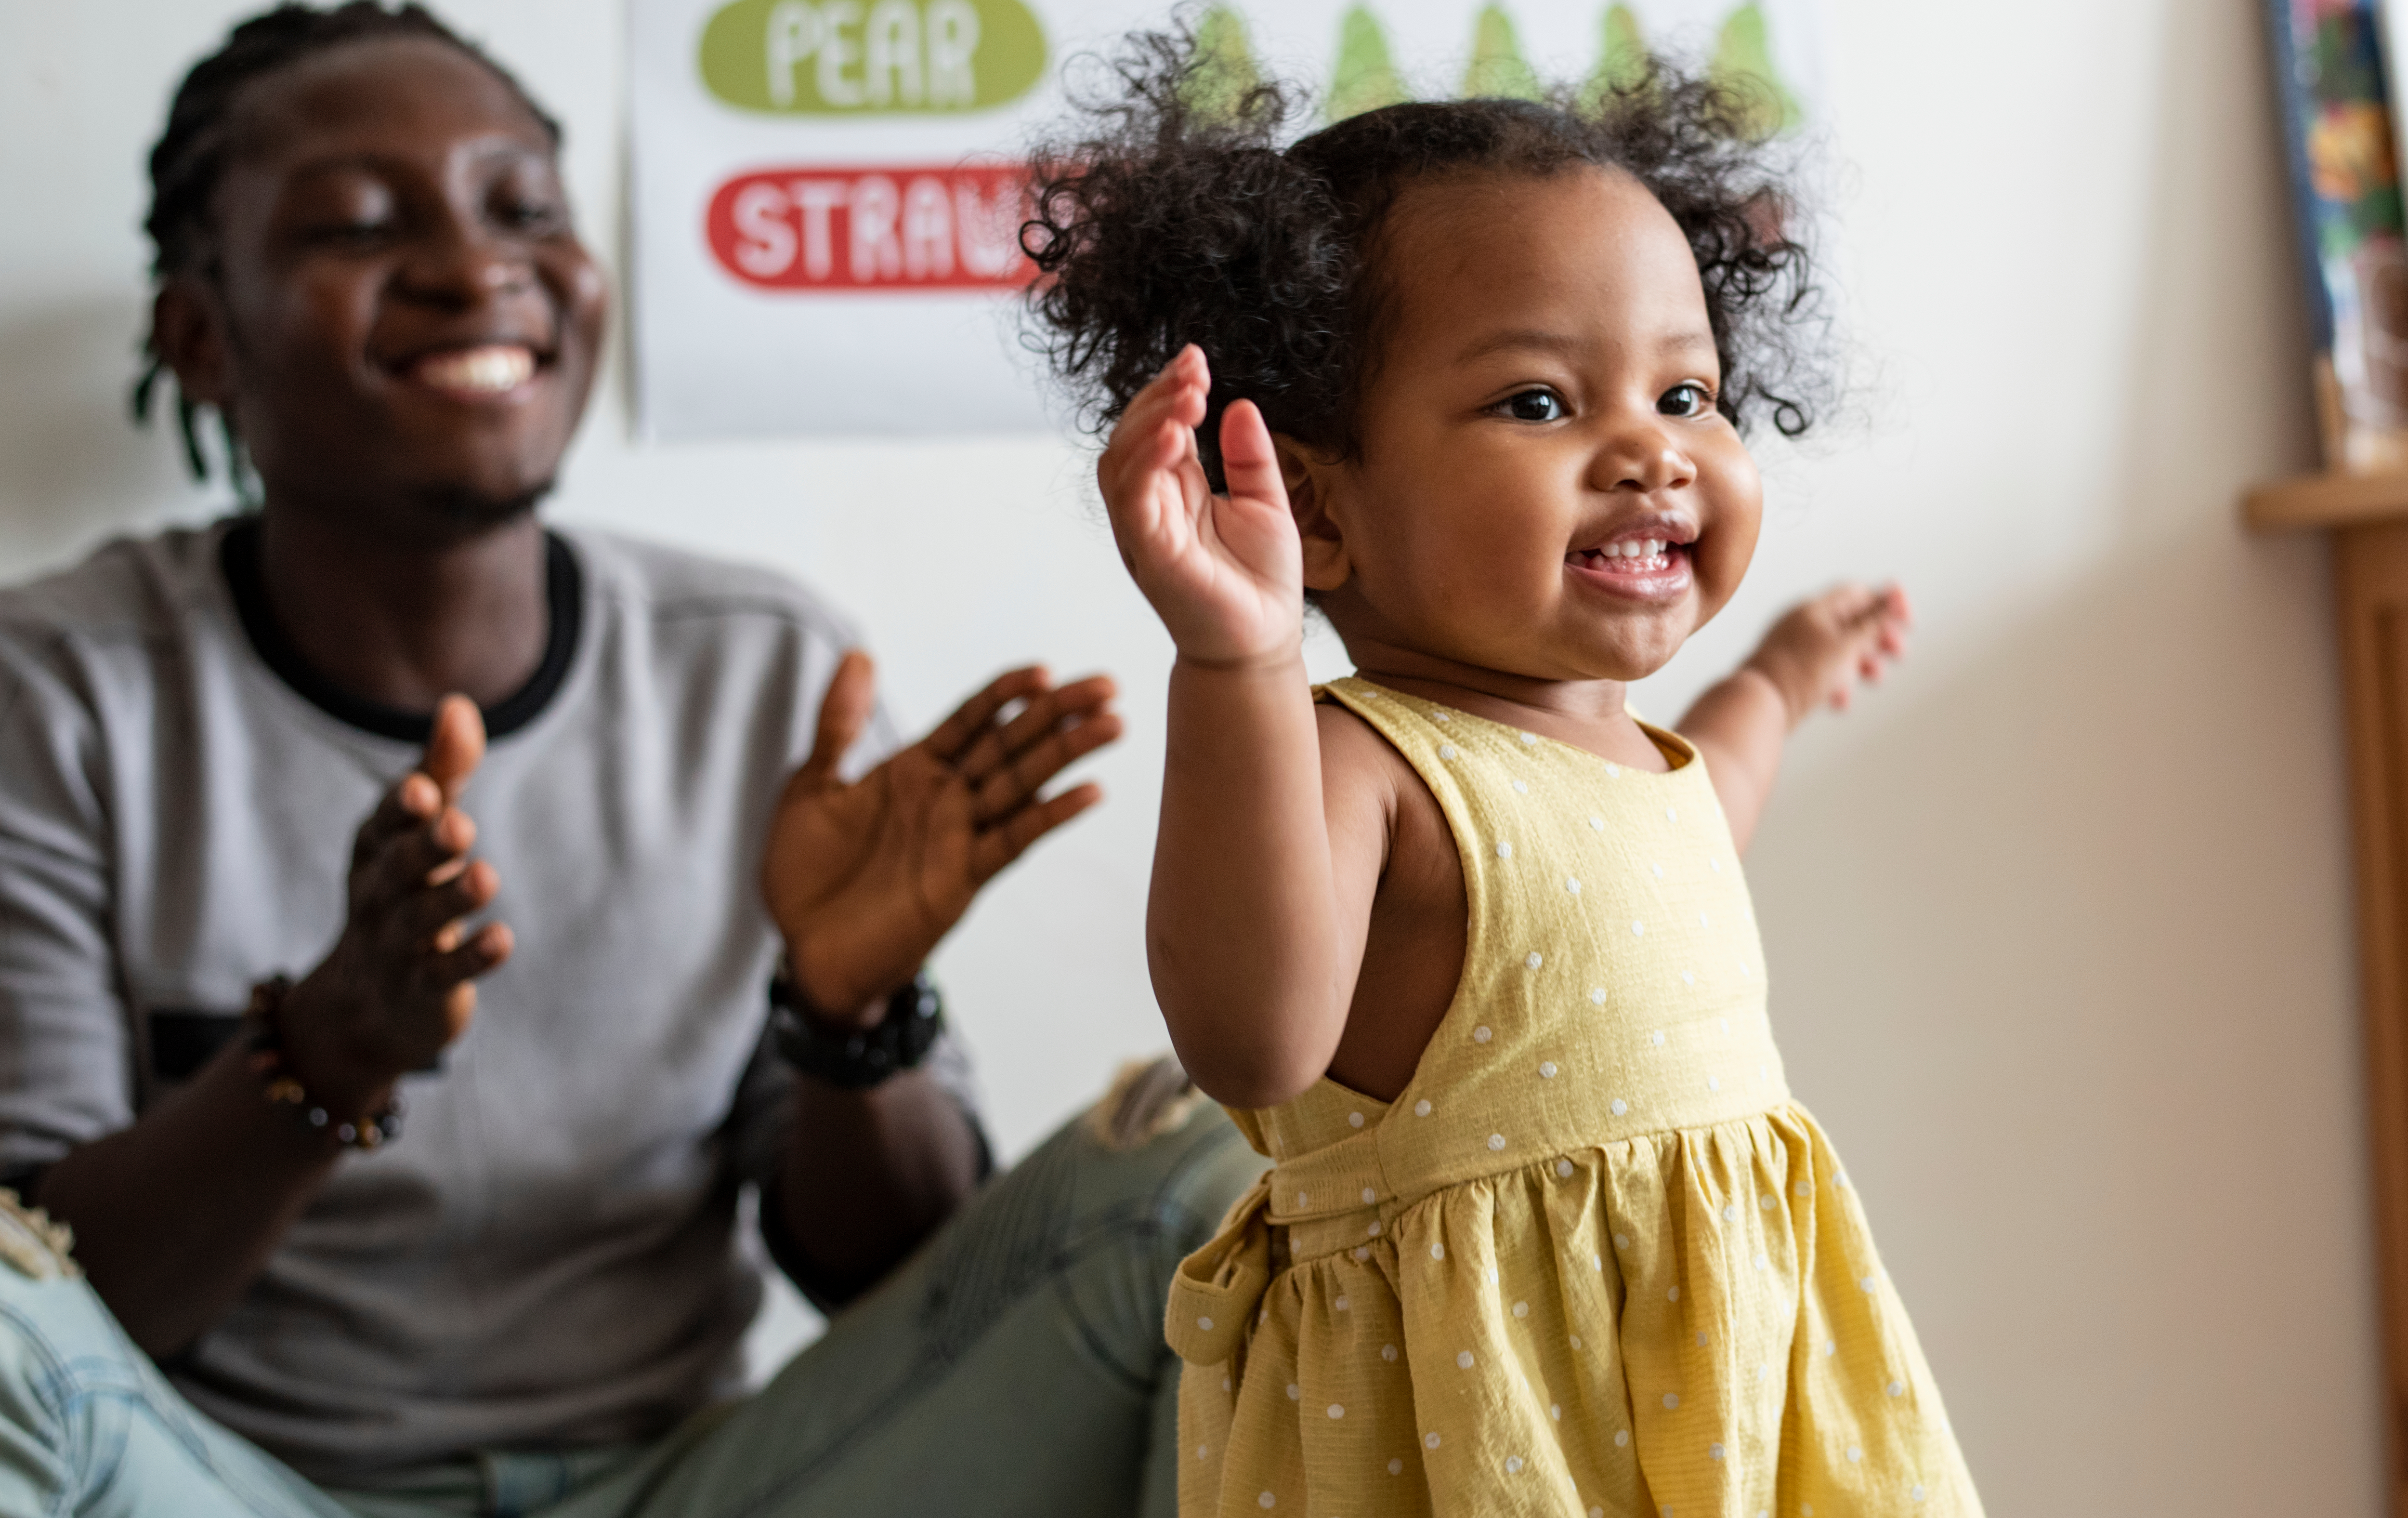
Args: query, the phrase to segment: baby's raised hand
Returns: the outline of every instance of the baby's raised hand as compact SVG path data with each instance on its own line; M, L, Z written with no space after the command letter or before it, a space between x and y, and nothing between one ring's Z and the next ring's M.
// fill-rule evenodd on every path
M1216 496L1208 487L1194 432L1206 415L1210 376L1204 354L1191 343L1126 407L1097 466L1098 480L1123 560L1185 658L1213 663L1239 663L1291 654L1300 640L1303 605L1300 543L1268 431L1254 404L1240 400L1226 407L1221 421L1221 449L1228 492Z
M1794 607L1777 621L1743 667L1768 678L1784 696L1792 728L1821 705L1846 711L1858 683L1878 683L1889 663L1902 656L1913 615L1903 589L1894 584L1876 588L1846 585Z

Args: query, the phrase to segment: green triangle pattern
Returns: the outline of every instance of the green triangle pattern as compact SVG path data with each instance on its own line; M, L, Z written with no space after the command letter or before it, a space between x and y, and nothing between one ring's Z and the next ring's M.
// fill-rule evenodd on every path
M1197 67L1184 83L1182 93L1188 108L1209 121L1234 121L1248 94L1259 85L1260 74L1241 16L1227 5L1215 5L1199 19L1196 31Z
M1385 31L1367 5L1356 4L1346 12L1340 23L1338 55L1326 107L1326 119L1333 123L1368 111L1405 101L1411 97L1395 66Z
M1484 7L1476 18L1471 59L1465 75L1461 93L1465 97L1498 96L1535 100L1543 98L1543 92L1533 69L1525 58L1512 19L1500 5L1492 3Z
M1722 26L1708 74L1717 82L1742 92L1752 108L1748 126L1754 136L1768 137L1797 126L1804 116L1799 105L1781 79L1772 59L1766 22L1760 7L1752 0L1732 12Z
M1597 65L1581 91L1584 105L1593 106L1609 96L1634 88L1644 79L1650 56L1637 16L1627 4L1614 4L1606 10L1602 19L1600 52Z

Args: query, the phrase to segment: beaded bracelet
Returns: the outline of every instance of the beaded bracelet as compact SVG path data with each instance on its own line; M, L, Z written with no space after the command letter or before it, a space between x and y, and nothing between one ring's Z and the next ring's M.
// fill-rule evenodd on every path
M279 975L254 985L244 1019L251 1025L248 1045L248 1067L263 1080L263 1093L270 1105L292 1109L307 1128L315 1133L329 1133L341 1146L370 1151L400 1135L403 1110L397 1094L380 1110L355 1122L336 1120L327 1109L312 1101L301 1082L291 1073L284 1060L280 1021L283 1001L293 983L287 976Z

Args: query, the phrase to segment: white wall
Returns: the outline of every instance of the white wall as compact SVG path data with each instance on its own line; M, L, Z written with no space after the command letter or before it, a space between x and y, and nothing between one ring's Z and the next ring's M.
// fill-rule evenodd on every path
M1652 696L1659 714L1731 658L1784 600L1842 575L1901 575L1917 596L1925 629L1913 663L1858 717L1809 731L1751 860L1795 1081L1851 1158L1995 1515L2375 1514L2379 1501L2376 1359L2334 672L2320 546L2243 539L2233 523L2239 487L2310 463L2301 327L2255 3L1827 1L1842 182L1842 267L1868 382L1861 425L1773 465L1773 523L1749 589ZM1133 736L1097 768L1112 802L997 888L948 948L942 970L990 1082L1001 1141L1018 1153L1098 1087L1117 1059L1160 1047L1139 942L1167 646L1121 577L1085 498L1082 455L1053 442L638 448L613 379L575 453L557 513L778 562L822 585L864 619L900 713L924 722L1007 656L1113 670L1125 682ZM0 0L0 573L61 564L102 536L208 510L180 481L171 443L121 420L142 294L139 163L175 75L239 7L216 0ZM591 0L455 0L448 8L565 114L585 223L609 257L619 223L621 17Z

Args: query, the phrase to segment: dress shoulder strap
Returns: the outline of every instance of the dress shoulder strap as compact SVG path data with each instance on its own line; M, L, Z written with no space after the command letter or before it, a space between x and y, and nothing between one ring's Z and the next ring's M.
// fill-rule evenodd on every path
M1490 867L1498 862L1480 842L1500 836L1497 788L1508 784L1498 765L1513 757L1498 751L1508 730L1427 701L1350 676L1317 687L1318 697L1340 704L1370 725L1414 771L1438 802L1456 844L1469 905L1467 953L1472 978L1490 949L1497 904Z
M1436 798L1458 842L1478 835L1479 784L1466 781L1482 768L1476 759L1466 765L1467 748L1477 750L1485 737L1484 725L1458 720L1457 715L1434 702L1390 689L1353 675L1315 687L1316 698L1342 706L1372 727L1414 771ZM1465 861L1467 889L1475 889L1475 860L1467 850Z

